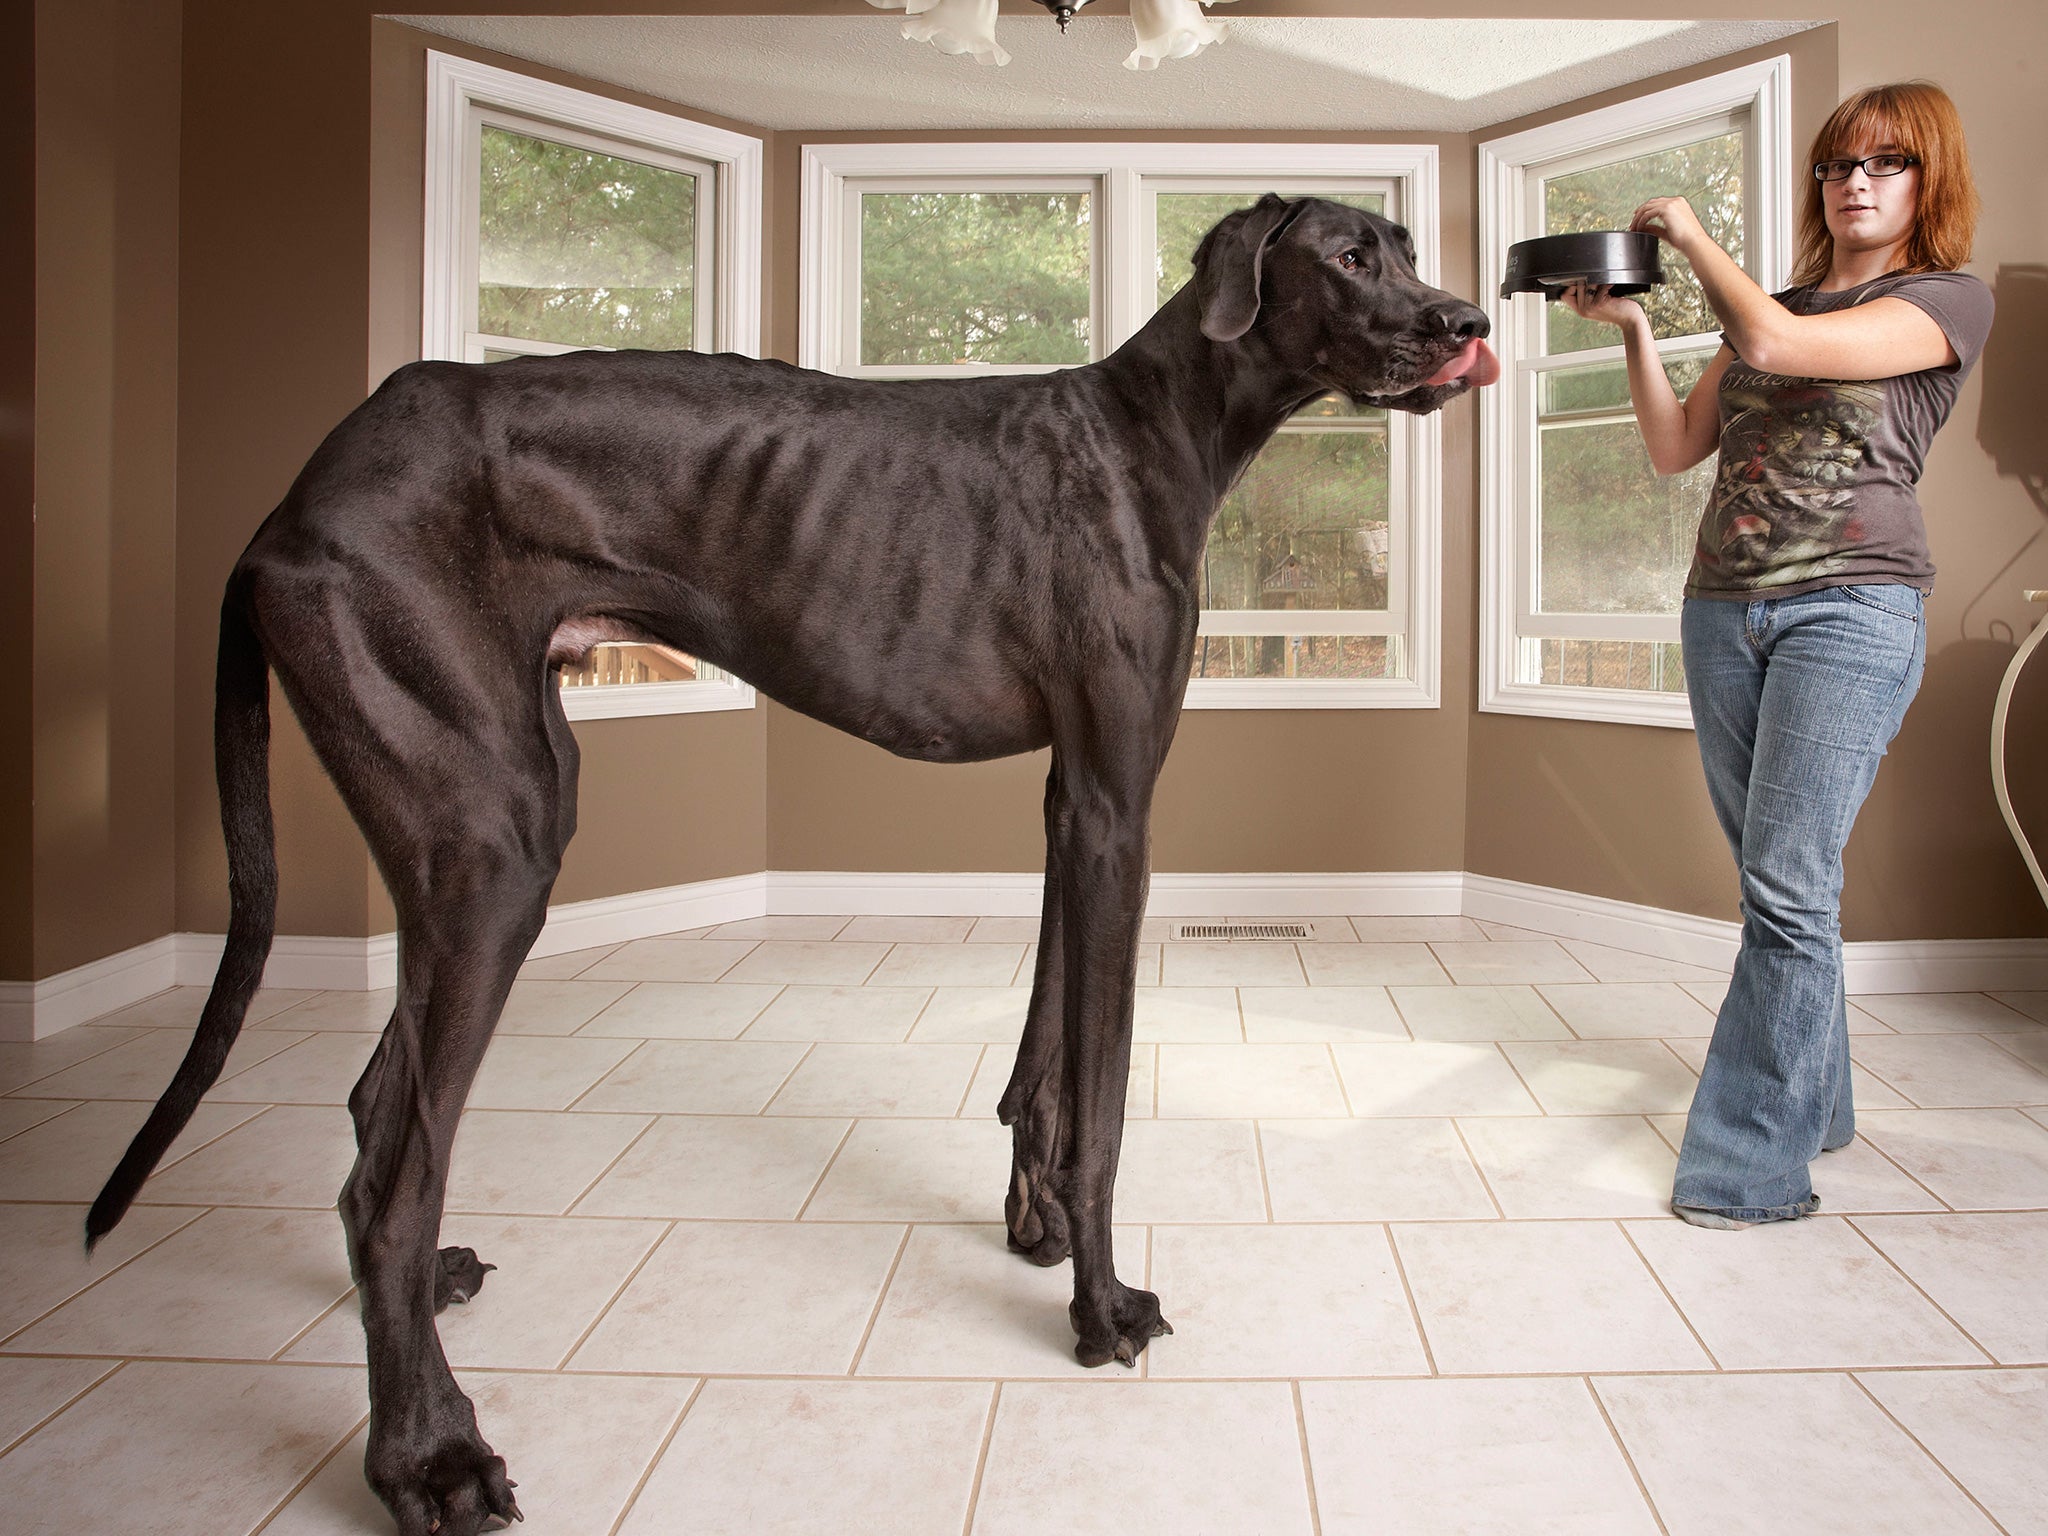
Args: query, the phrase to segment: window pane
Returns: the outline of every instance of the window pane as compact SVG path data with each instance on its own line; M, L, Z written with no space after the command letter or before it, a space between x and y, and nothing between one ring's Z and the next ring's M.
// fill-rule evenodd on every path
M1686 196L1709 235L1740 263L1744 261L1744 131L1737 131L1544 181L1544 235L1625 229L1636 208L1655 196ZM1667 282L1640 296L1658 338L1719 331L1720 327L1687 261L1666 245L1659 251ZM1546 351L1554 353L1615 345L1619 335L1612 326L1579 318L1559 303L1545 303Z
M1680 647L1677 643L1603 640L1548 639L1522 642L1524 682L1597 689L1684 693L1686 688Z
M698 177L486 125L481 134L478 330L490 334L583 346L685 349L694 346L695 224Z
M1228 610L1384 610L1387 606L1390 520L1385 413L1380 412L1377 430L1283 433L1272 439L1226 498L1211 527L1201 579L1201 607Z
M594 647L581 669L561 668L561 686L565 687L614 686L629 684L728 681L731 676L723 670L665 647L607 642Z
M1653 471L1629 407L1624 364L1546 371L1539 383L1539 452L1540 456L1538 610L1545 613L1676 614L1700 518L1713 482L1713 458L1677 476L1660 477ZM1711 354L1689 353L1666 360L1666 369L1680 395L1690 391Z
M861 196L860 361L868 365L925 366L969 363L1071 365L1089 361L1091 329L1092 199L1087 191L866 193Z
M1197 640L1190 672L1190 679L1300 678L1325 680L1398 679L1405 677L1402 637L1342 635L1294 636L1203 635Z

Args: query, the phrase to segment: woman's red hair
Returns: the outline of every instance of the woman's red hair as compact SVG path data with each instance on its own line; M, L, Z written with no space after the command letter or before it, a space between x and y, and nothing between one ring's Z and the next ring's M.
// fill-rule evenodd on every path
M1838 105L1817 134L1808 157L1808 165L1888 145L1919 160L1920 188L1915 220L1898 269L1909 273L1960 269L1971 257L1979 201L1970 170L1961 119L1952 100L1940 87L1924 80L1873 87L1854 93ZM1821 183L1809 175L1798 218L1794 284L1818 283L1828 274L1833 256L1833 239L1826 227Z

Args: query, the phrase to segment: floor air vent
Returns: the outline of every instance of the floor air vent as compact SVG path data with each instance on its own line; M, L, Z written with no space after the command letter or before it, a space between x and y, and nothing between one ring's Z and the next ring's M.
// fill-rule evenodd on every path
M1298 923L1273 924L1183 923L1176 926L1173 937L1183 940L1294 940L1309 938L1310 931L1307 925Z

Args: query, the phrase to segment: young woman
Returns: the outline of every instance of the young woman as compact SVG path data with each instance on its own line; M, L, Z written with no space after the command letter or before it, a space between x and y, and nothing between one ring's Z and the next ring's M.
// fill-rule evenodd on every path
M1810 1215L1818 1206L1808 1164L1854 1137L1839 918L1843 845L1922 675L1925 653L1924 598L1935 576L1915 489L1924 455L1988 336L1993 302L1983 283L1957 270L1970 256L1977 204L1956 107L1939 87L1919 82L1861 90L1836 108L1813 143L1793 288L1767 295L1709 238L1684 198L1656 198L1635 212L1630 228L1651 231L1687 258L1724 327L1724 344L1683 402L1668 383L1641 307L1582 284L1563 296L1575 313L1621 327L1636 418L1654 468L1668 476L1720 453L1686 589L1680 629L1687 682L1710 799L1740 867L1742 942L1688 1119L1674 1183L1673 1211L1695 1225L1728 1228Z

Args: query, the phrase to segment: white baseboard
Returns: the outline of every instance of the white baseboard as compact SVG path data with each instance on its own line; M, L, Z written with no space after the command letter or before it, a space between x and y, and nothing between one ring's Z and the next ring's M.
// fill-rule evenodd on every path
M1381 874L1154 874L1147 912L1157 917L1261 917L1359 915L1461 915L1723 970L1733 962L1740 934L1736 923L1461 872L1394 872ZM859 873L770 871L555 906L531 953L538 957L772 914L1035 916L1041 908L1042 877L1034 873ZM209 985L225 940L220 935L174 934L38 982L0 982L0 1041L33 1041L127 1006L174 985ZM2048 989L2048 939L1853 942L1844 946L1848 988L1852 994ZM366 938L278 937L265 970L266 987L364 991L395 984L397 936L387 933Z

